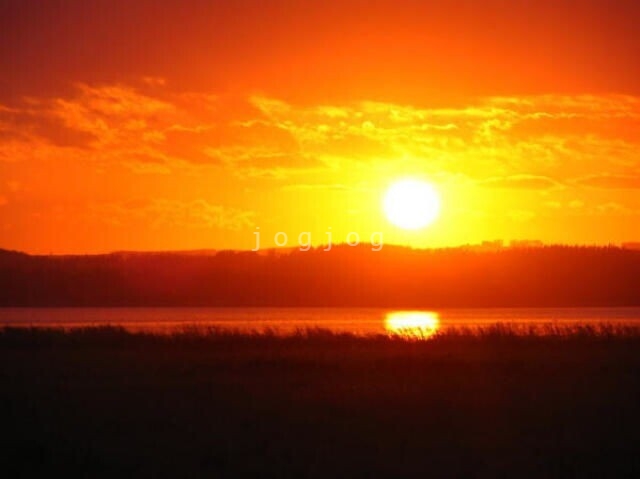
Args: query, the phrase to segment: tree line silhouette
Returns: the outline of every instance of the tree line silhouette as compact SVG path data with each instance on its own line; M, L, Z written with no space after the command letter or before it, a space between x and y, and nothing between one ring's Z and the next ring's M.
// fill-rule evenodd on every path
M328 253L319 248L304 252L273 250L258 253L242 251L221 251L214 254L164 253L115 253L102 255L38 256L0 249L0 306L328 306L391 307L549 307L572 306L640 306L640 252L614 247L549 246L532 248L506 248L493 251L478 251L464 247L429 250L390 246L376 252L368 245L352 247L338 245Z

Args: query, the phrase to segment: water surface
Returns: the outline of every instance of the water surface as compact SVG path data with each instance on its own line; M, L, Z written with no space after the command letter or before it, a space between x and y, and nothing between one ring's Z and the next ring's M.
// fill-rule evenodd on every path
M581 324L605 324L640 325L640 308L514 308L417 310L398 310L375 308L0 308L0 325L46 327L68 327L111 325L122 326L131 331L169 332L189 326L212 327L247 332L260 332L269 330L284 334L311 328L321 328L336 332L347 332L357 334L406 334L426 337L450 327L474 327L503 323L535 326L553 324L559 326Z

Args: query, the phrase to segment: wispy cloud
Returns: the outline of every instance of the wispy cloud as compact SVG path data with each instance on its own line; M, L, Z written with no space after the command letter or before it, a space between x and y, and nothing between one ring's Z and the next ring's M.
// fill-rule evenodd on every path
M0 161L17 161L29 158L46 158L61 154L107 162L119 162L139 173L163 173L182 168L215 166L232 169L240 176L262 176L282 177L297 171L356 167L359 162L373 167L403 159L431 174L442 172L480 177L509 178L487 181L497 186L544 188L574 177L601 174L604 166L607 175L618 180L603 181L612 186L626 187L634 181L621 179L636 163L640 138L627 132L640 130L640 100L636 97L616 95L551 95L484 98L463 106L430 108L377 102L357 102L344 105L295 105L276 98L256 96L230 102L214 94L168 91L162 78L143 78L140 86L76 84L75 94L67 97L31 99L20 108L3 106L0 110Z
M601 174L599 175L591 175L576 179L574 183L595 188L608 189L640 189L640 175L623 175Z
M552 179L544 176L526 175L512 175L514 176L502 177L495 177L480 181L477 183L483 186L499 188L521 189L544 190L555 188L562 187L559 183Z
M212 203L203 199L184 201L154 198L156 199L139 199L126 202L111 202L95 203L90 206L90 211L92 215L111 224L122 225L135 221L144 221L154 227L174 227L194 229L210 228L233 231L253 226L255 215L253 211L239 209Z
M0 106L0 162L73 160L92 162L98 165L121 165L137 174L166 174L203 168L219 168L239 178L270 178L294 184L312 184L311 176L325 175L317 182L329 184L344 183L344 175L385 175L397 165L435 177L443 175L477 178L476 184L487 187L545 191L580 186L614 189L637 188L637 152L640 148L640 99L621 95L547 95L486 98L451 107L430 107L366 101L343 104L299 105L263 95L229 99L211 93L171 92L162 78L147 77L134 86L77 84L73 94L61 98L28 98L22 106Z

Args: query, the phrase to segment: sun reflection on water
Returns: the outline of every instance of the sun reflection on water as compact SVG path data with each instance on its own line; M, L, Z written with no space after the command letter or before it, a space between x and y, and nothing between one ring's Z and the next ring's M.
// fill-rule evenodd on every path
M395 335L413 339L427 339L435 335L440 326L440 322L438 314L434 312L414 311L394 311L387 313L385 320L385 329L391 335Z

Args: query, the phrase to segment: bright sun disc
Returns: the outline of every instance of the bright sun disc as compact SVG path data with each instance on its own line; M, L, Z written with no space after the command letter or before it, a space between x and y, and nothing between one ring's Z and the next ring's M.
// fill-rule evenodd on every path
M386 192L383 203L384 212L388 220L394 225L404 229L413 230L419 229L427 226L434 222L438 217L440 210L440 199L438 193L431 184L417 180L408 179L396 182Z

